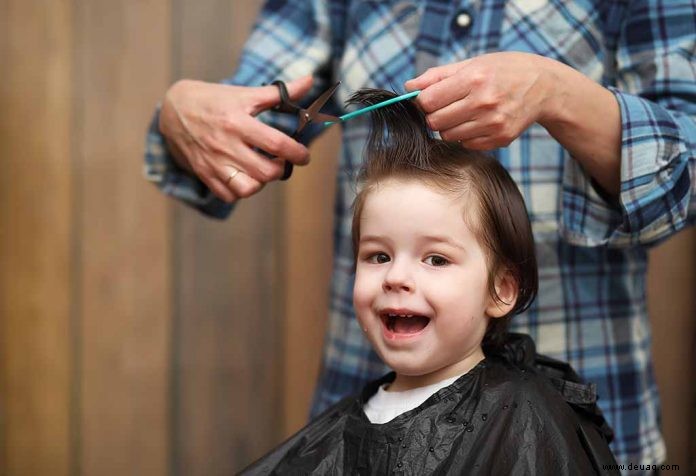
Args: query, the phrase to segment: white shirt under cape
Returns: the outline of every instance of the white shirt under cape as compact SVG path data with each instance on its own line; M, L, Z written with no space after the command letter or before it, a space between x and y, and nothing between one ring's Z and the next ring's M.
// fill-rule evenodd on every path
M400 415L419 406L431 396L441 389L455 382L462 375L458 375L427 386L417 388L403 391L388 391L385 389L390 384L385 384L379 387L378 391L364 404L363 409L369 421L374 424L382 424L390 421Z

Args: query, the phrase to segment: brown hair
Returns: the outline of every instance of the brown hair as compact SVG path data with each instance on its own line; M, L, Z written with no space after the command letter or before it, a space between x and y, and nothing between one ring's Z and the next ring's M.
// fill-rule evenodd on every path
M509 272L518 284L518 296L512 310L504 317L491 319L482 344L485 353L499 348L504 339L510 317L527 309L535 297L538 289L538 277L533 236L524 201L515 183L505 168L496 160L483 153L465 149L460 144L447 142L434 137L428 128L423 115L413 102L402 101L376 110L372 114L372 125L366 148L366 156L358 176L358 182L361 187L353 204L352 239L354 256L357 256L360 233L360 219L367 195L384 179L417 179L448 192L468 196L476 205L472 211L463 210L463 216L486 252L488 263L488 288L492 297L502 303L495 289L495 278L501 272ZM362 89L349 98L348 104L374 104L395 97L394 93L382 90Z

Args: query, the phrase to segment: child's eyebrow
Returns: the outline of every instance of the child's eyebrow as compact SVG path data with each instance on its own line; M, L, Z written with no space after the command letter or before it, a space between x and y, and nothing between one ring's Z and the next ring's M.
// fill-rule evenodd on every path
M431 235L426 235L419 237L421 242L435 243L442 243L456 248L466 252L466 247L457 241L447 236ZM360 237L359 243L372 242L380 243L389 242L390 238L387 236L365 235Z
M457 241L451 238L446 236L432 235L426 235L421 237L421 241L441 243L449 245L459 249L463 251L467 251L466 250L465 246Z
M359 243L368 242L382 242L389 241L389 238L387 237L378 236L374 235L365 235L360 237Z

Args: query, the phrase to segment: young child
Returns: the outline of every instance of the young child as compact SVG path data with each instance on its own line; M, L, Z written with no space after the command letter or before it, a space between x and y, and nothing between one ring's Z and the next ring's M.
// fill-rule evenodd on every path
M377 353L395 371L368 385L361 394L340 401L275 450L246 469L243 474L422 474L548 475L612 473L608 465L616 464L606 442L612 434L599 412L593 387L581 384L567 365L537 355L529 336L506 334L507 319L527 308L537 293L537 272L532 232L522 196L506 170L495 159L431 137L422 115L412 103L401 103L375 111L365 162L359 178L362 186L355 201L352 228L355 262L354 308L362 328ZM386 91L364 90L352 97L352 103L373 104L394 96Z

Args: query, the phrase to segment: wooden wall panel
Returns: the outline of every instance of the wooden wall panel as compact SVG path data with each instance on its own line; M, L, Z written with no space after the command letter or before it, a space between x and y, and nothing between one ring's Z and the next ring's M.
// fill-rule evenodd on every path
M170 10L166 0L113 2L102 0L85 0L76 2L77 37L76 108L78 137L78 203L80 266L79 277L80 355L80 473L85 475L168 474L169 438L169 332L171 309L170 279L171 275L170 254L171 202L142 178L142 157L145 131L154 106L168 83L168 54Z
M266 187L262 193L239 203L231 218L223 222L215 221L181 205L176 207L175 246L177 303L176 330L174 340L176 373L174 410L173 463L176 474L187 475L231 474L264 453L279 441L282 421L282 383L280 372L280 361L282 354L283 245L281 185L274 184ZM240 51L261 2L232 2L216 0L178 0L174 20L176 41L173 79L184 77L217 81L232 74Z
M310 149L311 163L305 167L297 167L286 189L286 208L284 219L287 232L286 273L287 278L285 303L286 315L284 338L285 350L283 373L285 381L284 434L289 436L306 424L310 405L318 376L325 333L328 321L329 294L333 255L333 220L336 176L340 143L340 129L336 126L325 133Z
M71 244L73 229L71 159L71 121L72 16L70 1L28 2L20 0L5 0L0 5L0 53L3 77L0 86L0 442L0 474L33 476L43 474L66 475L70 472L71 362L71 304L73 267Z
M668 464L678 464L683 474L693 474L696 469L693 450L693 443L696 432L696 368L694 364L696 360L696 282L696 230L691 229L680 233L651 252L648 285L648 297L653 333L653 345L656 376L661 396L663 429L668 451Z

